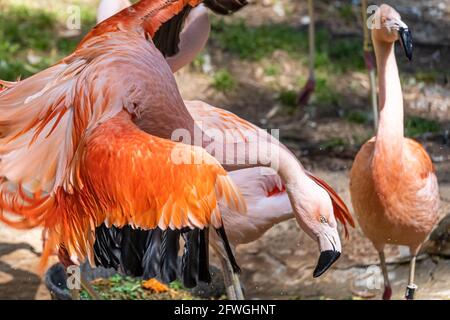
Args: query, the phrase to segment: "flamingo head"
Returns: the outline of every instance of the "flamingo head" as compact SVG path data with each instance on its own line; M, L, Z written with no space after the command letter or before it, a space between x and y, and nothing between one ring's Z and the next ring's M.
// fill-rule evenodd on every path
M412 60L413 52L413 43L411 31L407 25L403 22L399 13L389 5L383 4L378 9L372 18L371 24L372 26L372 36L375 41L387 43L393 43L400 40L402 46L406 56L410 60Z
M327 191L313 181L310 181L311 185L309 189L307 200L303 201L295 202L294 214L301 229L305 231L311 238L317 242L320 252L319 260L313 274L314 277L319 277L324 273L337 261L340 256L342 251L340 237L338 231L336 218L334 212L334 206L331 198Z

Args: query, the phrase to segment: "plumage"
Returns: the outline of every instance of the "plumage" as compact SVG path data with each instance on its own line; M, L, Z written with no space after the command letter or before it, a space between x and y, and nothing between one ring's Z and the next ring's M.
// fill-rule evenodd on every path
M212 246L221 258L230 260L235 272L239 272L240 268L234 259L232 254L237 246L255 241L273 226L283 221L294 218L293 210L282 180L271 168L250 168L230 172L230 176L244 197L248 207L247 215L239 215L230 208L223 202L219 202L220 212L222 213L223 225L226 229L226 235L221 229L210 233ZM111 233L111 237L119 240L107 242L113 244L111 250L112 254L118 249L123 252L129 252L125 258L122 254L121 268L127 275L142 276L146 279L157 277L167 282L175 278L161 276L165 271L159 267L162 257L161 240L164 234L175 231L167 230L162 233L159 229L146 231L126 227L122 229L115 228L111 229L102 226L103 231ZM202 239L197 231L182 236L189 240L190 245L185 247L184 251L183 264L179 272L185 273L183 277L189 286L193 286L202 280L201 275L209 275L207 262L203 262L197 250L207 247L208 233L204 232L205 245L199 245L193 248L193 244L200 244ZM125 266L129 263L125 259L137 262L145 270L150 268L153 272L134 272ZM127 247L128 242L143 250L131 250ZM159 234L158 241L146 241L155 237L155 233ZM96 248L98 242L103 241L104 237L96 237ZM343 201L335 195L337 204ZM123 247L117 247L116 243L123 243ZM348 217L350 212L346 211L344 217ZM208 255L204 254L204 259L208 260ZM338 211L334 211L335 216L340 213ZM168 268L174 272L176 268ZM138 254L145 251L145 255ZM174 253L178 250L169 250ZM175 260L175 253L172 258ZM98 264L107 267L108 265ZM225 238L224 242L221 237Z
M158 227L162 229L191 227L202 228L210 224L217 228L221 226L220 212L216 208L216 192L244 210L245 206L234 186L230 186L226 173L215 160L199 148L182 145L148 135L138 129L130 119L138 119L148 110L147 106L173 108L174 114L183 114L183 104L176 91L164 96L170 87L177 88L174 79L162 56L147 38L143 29L128 30L115 18L86 37L74 53L48 69L17 83L1 83L7 87L0 95L0 137L1 220L17 228L29 228L43 224L47 232L47 241L42 261L43 265L55 248L64 245L68 255L82 261L87 257L92 263L95 259L92 247L95 237L95 230L104 220L107 225L140 227L146 229ZM156 14L160 22L188 2L170 0L161 12L152 12L156 8L161 8L161 2L140 1L136 8L146 13L143 20L128 14L124 25L136 27L137 19L144 24ZM197 156L208 163L174 165L171 161L172 150L190 159ZM6 210L13 215L11 219L5 215ZM190 176L200 174L201 180ZM161 162L157 169L151 165ZM157 170L146 170L152 166Z

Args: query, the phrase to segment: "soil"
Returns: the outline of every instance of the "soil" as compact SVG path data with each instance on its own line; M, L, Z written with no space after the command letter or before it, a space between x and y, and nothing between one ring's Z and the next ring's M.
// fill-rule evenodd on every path
M192 67L185 68L176 75L183 96L187 99L200 99L219 107L223 107L265 128L279 128L283 142L296 154L307 168L330 183L349 205L348 174L353 158L362 143L374 133L371 123L358 124L347 121L342 115L347 109L370 111L368 100L368 78L365 72L347 73L337 85L344 98L338 105L318 110L313 106L286 114L276 99L276 91L271 84L274 80L264 75L263 66L273 60L282 62L282 76L275 80L284 87L297 89L294 79L300 74L307 74L303 65L282 52L275 52L271 59L258 62L251 62L234 59L227 52L219 52L211 43L207 50L214 70L226 65L238 83L237 89L223 94L211 88L211 75ZM334 268L318 279L312 279L312 272L318 257L318 248L297 226L296 221L288 221L274 227L258 241L238 248L237 258L243 268L242 279L248 298L332 299L355 299L354 292L380 298L380 290L376 287L379 276L364 278L373 273L378 273L376 252L358 228L350 231L350 238L343 241L343 255ZM436 16L443 23L450 24L450 1L396 1L402 14L407 15L409 24L430 27L419 28L416 64L400 63L401 74L412 75L419 69L437 71L439 75L432 83L408 82L404 84L405 108L407 115L416 115L440 121L441 131L417 137L432 156L438 174L442 204L440 212L441 219L450 214L450 89L446 72L450 66L450 40L448 32L437 32ZM0 224L0 299L49 299L50 296L43 285L37 268L41 249L41 230L15 231ZM441 241L427 243L416 270L419 299L450 299L450 250L448 226L435 237ZM305 1L280 1L290 14L282 17L276 15L274 9L277 0L262 0L251 6L251 10L240 12L239 16L251 24L287 21L293 25L300 25L299 18L306 15ZM335 13L344 1L334 1L335 6L326 5L324 1L318 1L318 19L336 36L361 37L357 22L344 21ZM386 252L395 299L402 298L406 284L408 261L406 248L388 247ZM347 90L348 84L355 84L360 90ZM328 143L337 139L345 141L336 145Z

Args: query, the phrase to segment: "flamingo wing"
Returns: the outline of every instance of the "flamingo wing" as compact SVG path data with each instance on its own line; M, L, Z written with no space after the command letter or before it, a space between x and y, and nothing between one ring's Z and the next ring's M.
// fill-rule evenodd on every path
M181 144L151 136L138 129L133 123L129 114L125 111L99 125L87 137L74 169L79 183L69 192L60 187L54 194L45 195L35 194L29 195L20 188L16 191L2 190L0 203L2 212L7 211L21 218L13 221L2 214L0 219L13 226L27 228L42 224L48 233L43 258L44 264L50 253L62 246L67 250L69 256L81 261L88 257L92 263L94 259L95 228L104 223L108 226L122 227L128 225L135 228L169 230L202 230L211 225L222 232L222 224L217 202L223 198L229 206L238 212L245 212L246 208L244 199L219 163L202 149L197 147ZM177 163L180 156L185 162Z

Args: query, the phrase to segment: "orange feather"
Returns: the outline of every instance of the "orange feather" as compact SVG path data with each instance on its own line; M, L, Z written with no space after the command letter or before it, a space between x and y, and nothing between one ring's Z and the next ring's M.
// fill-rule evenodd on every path
M43 255L42 266L44 266L49 255L56 250L64 247L69 256L76 256L81 261L92 256L95 228L106 221L110 225L118 226L131 225L146 229L175 227L179 229L190 227L203 228L213 223L219 227L217 218L211 216L217 212L217 202L221 199L216 195L215 188L219 189L230 207L239 212L246 210L239 205L243 202L242 196L219 163L202 149L151 136L139 130L133 123L129 114L122 111L120 114L98 126L89 136L81 152L80 162L76 164L83 184L82 188L75 188L70 193L59 187L55 194L39 198L27 195L19 188L20 197L16 197L17 193L2 192L0 208L22 218L18 221L9 220L4 214L0 214L0 220L16 227L28 228L43 224L48 236ZM172 151L178 147L177 153L191 154L196 159L195 154L206 161L199 164L176 164L171 161Z

